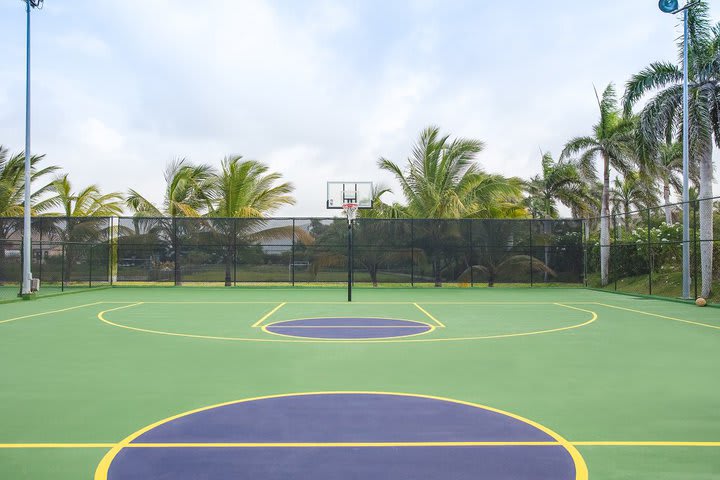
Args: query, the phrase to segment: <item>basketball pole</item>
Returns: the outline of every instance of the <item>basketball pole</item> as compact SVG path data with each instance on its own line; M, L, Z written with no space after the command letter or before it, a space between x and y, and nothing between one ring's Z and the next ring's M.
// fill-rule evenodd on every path
M347 254L348 262L348 302L352 302L352 279L353 257L353 229L352 220L348 218L348 256Z

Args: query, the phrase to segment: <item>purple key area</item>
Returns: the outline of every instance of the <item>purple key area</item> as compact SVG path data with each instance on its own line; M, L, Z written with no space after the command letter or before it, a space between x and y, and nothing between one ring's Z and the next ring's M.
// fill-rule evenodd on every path
M265 326L266 331L277 334L296 337L323 339L343 339L347 340L362 339L374 339L404 337L425 333L433 329L430 325L420 322L409 320L358 317L354 318L343 318L328 317L282 321Z
M554 438L532 425L507 415L477 407L444 400L391 394L357 393L317 393L237 402L176 418L143 433L117 454L110 465L107 478L111 480L151 479L227 479L278 480L301 479L325 480L346 479L389 480L405 479L424 480L572 480L576 479L575 463L567 450L561 445L445 445L446 442L557 442ZM202 446L208 444L253 444L240 446ZM374 445L375 443L411 443L416 445ZM183 447L176 444L197 444L191 447Z

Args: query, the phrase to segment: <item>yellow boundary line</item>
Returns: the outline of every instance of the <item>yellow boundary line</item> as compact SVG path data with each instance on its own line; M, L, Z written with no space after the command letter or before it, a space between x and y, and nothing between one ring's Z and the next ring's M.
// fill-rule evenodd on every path
M278 305L272 310L252 325L253 329L259 327L262 323L276 312L285 305L287 304L287 302L283 302Z
M55 313L59 313L90 306L98 305L105 302L96 302L62 309L43 312L16 317L0 321L0 324L7 323L18 320L41 316Z
M216 336L169 332L160 330L154 330L136 327L115 323L105 318L104 314L111 311L143 304L143 302L133 304L99 312L96 317L101 321L111 326L122 328L139 332L170 336L211 340L259 342L314 343L396 343L469 341L508 338L552 333L584 327L596 321L598 317L594 311L574 307L563 303L555 303L551 304L584 312L591 314L591 318L584 322L569 326L543 330L516 333L481 336L434 338L408 338L408 337L427 334L435 330L435 326L424 322L412 320L432 327L429 331L400 338L396 337L375 339L350 340L346 339L306 339L302 337L294 337L268 331L264 328L280 321L270 323L261 327L264 332L272 336L287 337L285 338L256 338ZM308 318L300 318L298 319L281 320L284 321L306 319ZM333 318L355 318L353 317L337 317Z
M318 447L328 448L339 447L413 447L496 446L559 446L563 444L557 441L541 442L480 441L476 442L469 441L463 442L445 441L447 442L347 442L285 443L141 443L131 444L109 443L0 443L0 449L59 449L114 448L122 445L123 448L295 448ZM615 441L568 441L572 446L629 447L673 447L696 448L720 448L720 441Z
M433 321L440 327L445 328L446 326L436 318L416 303L412 304L416 307L423 313Z
M414 305L416 302L406 301L353 301L351 304L346 301L287 301L286 304L310 305L344 305L350 307L361 305ZM426 305L552 305L556 303L552 301L535 301L523 302L501 301L464 301L460 302L438 301L421 301ZM268 300L270 301L142 301L142 303L149 304L229 304L276 304L276 301ZM113 304L120 304L137 303L140 301L102 301L96 303ZM590 305L599 303L592 301L585 301L581 302L563 302L566 304Z
M720 326L691 321L663 315L648 312L629 308L610 305L602 303L596 303L597 305L606 307L611 308L647 315L679 322L720 330Z
M313 395L380 395L421 398L441 401L468 406L497 413L517 420L527 424L543 432L552 438L569 453L573 461L576 473L575 480L588 480L588 471L586 463L575 446L557 433L538 423L515 414L483 405L436 396L390 392L364 391L330 391L326 392L307 392L291 394L284 394L256 397L235 401L227 402L200 408L169 417L149 425L131 434L107 452L98 465L93 480L107 480L108 471L113 460L122 449L127 447L136 439L143 434L168 422L197 413L225 406L260 400Z

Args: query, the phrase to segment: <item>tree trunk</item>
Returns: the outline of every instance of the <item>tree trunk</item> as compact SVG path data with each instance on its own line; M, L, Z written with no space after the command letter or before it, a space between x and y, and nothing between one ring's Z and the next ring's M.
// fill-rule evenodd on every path
M624 224L625 232L630 232L630 207L629 202L625 202L624 207Z
M702 151L700 162L700 169L699 210L699 216L700 230L699 234L701 265L701 297L708 298L711 294L712 287L713 235L713 216L712 185L713 173L712 150L713 148L711 140L708 138Z
M670 186L668 180L664 178L663 183L663 191L664 201L665 223L672 226L672 216L670 204Z
M610 248L609 213L609 160L607 155L603 154L603 187L601 203L600 238L601 285L604 287L609 283L609 270Z

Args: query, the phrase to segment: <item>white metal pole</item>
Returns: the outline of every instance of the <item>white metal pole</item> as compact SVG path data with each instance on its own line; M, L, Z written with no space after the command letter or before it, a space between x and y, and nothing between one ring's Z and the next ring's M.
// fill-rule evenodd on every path
M31 9L30 0L25 0L26 4L26 87L26 122L24 180L24 207L23 214L24 218L23 237L23 268L22 287L21 294L26 295L31 294L31 281L32 277L31 268L31 176L31 161L30 133L31 117L30 107L31 101L30 96L31 50L30 43L31 32L30 13Z
M689 184L688 180L689 174L689 139L688 84L688 44L689 37L688 32L689 8L685 8L684 13L683 67L683 223L682 264L682 272L683 298L687 299L690 298L690 284L689 233L690 216L689 195Z

